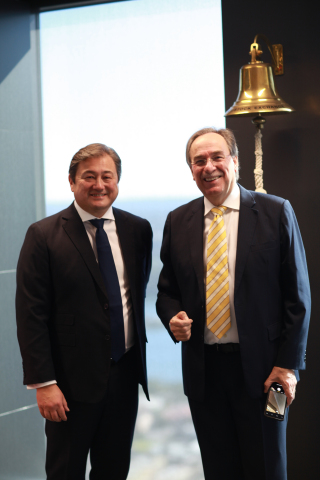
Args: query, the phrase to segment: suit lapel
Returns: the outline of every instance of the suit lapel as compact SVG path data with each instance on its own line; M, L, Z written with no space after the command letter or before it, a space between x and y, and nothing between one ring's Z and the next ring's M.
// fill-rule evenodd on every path
M188 236L188 240L190 252L192 263L197 279L201 297L201 301L204 302L205 298L204 289L204 279L203 244L204 216L204 202L203 197L196 200L191 210L190 215L187 219Z
M81 255L95 281L106 297L107 295L101 273L86 231L82 221L73 204L61 215L64 221L62 226L72 242Z
M240 207L238 231L237 252L236 259L235 282L235 289L234 291L235 295L240 284L250 249L251 244L252 246L256 226L258 218L258 210L254 209L255 201L251 193L239 185L240 189Z

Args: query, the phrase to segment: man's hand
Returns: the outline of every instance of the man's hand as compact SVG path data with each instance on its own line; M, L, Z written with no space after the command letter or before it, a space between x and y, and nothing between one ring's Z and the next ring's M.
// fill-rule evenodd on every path
M275 366L272 370L269 376L264 384L264 391L266 394L268 390L273 382L276 382L282 385L284 391L287 398L287 405L289 406L295 398L295 393L297 381L296 377L293 370L277 367Z
M43 387L37 388L37 401L40 412L42 416L48 420L58 422L67 421L66 412L70 411L67 404L66 400L63 394L57 385L55 384Z
M191 335L191 326L193 322L187 315L186 312L181 311L171 319L169 323L170 329L177 341L186 341L190 339Z

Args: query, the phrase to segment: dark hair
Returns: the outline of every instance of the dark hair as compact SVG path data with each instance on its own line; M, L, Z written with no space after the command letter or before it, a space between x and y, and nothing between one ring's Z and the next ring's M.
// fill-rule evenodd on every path
M103 144L98 143L94 143L80 149L73 157L70 164L69 171L70 176L73 182L75 182L75 178L78 166L80 162L88 159L89 158L99 157L106 154L110 156L114 160L119 182L121 175L121 160L115 150Z
M190 150L193 143L197 138L205 134L210 133L215 133L221 135L227 143L230 153L231 157L238 157L238 149L235 137L233 133L230 129L217 129L213 127L208 127L197 131L192 135L188 141L186 148L186 160L190 168L191 167ZM239 178L239 160L238 163L238 168L236 174L236 180L240 179Z

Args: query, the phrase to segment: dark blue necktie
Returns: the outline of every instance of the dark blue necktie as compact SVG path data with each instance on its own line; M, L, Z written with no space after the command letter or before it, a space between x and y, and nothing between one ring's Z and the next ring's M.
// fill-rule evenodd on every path
M124 330L123 309L119 281L110 245L107 234L103 229L104 219L89 220L97 228L96 235L96 243L99 265L107 292L109 301L108 308L110 316L111 332L111 347L112 359L116 362L120 359L125 352L125 341Z

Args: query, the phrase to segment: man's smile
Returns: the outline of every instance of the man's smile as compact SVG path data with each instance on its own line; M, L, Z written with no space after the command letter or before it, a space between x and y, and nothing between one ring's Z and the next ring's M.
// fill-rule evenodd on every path
M218 179L222 177L222 175L215 175L217 176L205 177L204 180L206 182L211 182Z

